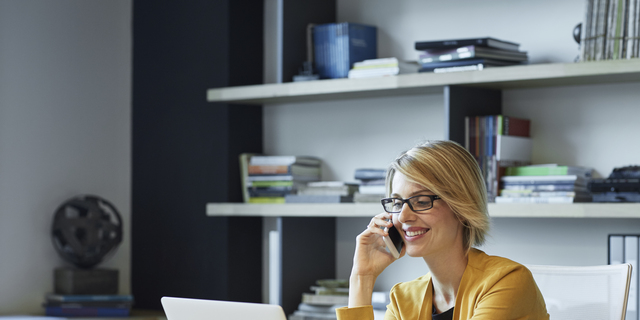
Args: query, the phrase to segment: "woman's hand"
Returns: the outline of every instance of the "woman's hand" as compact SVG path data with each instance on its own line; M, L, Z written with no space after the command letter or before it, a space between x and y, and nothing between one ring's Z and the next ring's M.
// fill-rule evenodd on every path
M393 222L388 220L392 220L392 214L388 213L382 213L373 217L366 230L356 237L356 247L353 264L352 274L363 276L371 276L376 277L396 259L386 250L386 246L383 240L382 236L388 236L388 233L382 228L389 228L393 226ZM404 252L404 248L400 255L402 256Z
M373 287L377 278L395 259L390 253L386 251L386 247L382 237L389 235L383 228L389 228L393 226L393 222L387 220L392 220L392 214L386 213L382 213L373 217L366 230L357 236L356 248L353 260L353 265L350 279L349 302L349 307L355 307L371 304L371 296L373 292ZM399 256L401 257L405 254L404 246Z

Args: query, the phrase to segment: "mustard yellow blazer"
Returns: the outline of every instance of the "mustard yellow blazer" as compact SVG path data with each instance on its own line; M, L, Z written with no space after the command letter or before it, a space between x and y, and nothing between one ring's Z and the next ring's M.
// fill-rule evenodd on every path
M479 250L472 248L469 253L468 262L462 278L456 299L453 316L453 320L464 320L471 319L475 320L540 319L548 320L549 318L543 298L529 270L522 265L505 258L494 256L490 256ZM430 273L412 281L397 284L390 290L390 301L385 316L385 320L402 320L432 319L432 306L433 290ZM364 306L352 308L340 308L336 310L338 320L370 320L374 319L372 306Z

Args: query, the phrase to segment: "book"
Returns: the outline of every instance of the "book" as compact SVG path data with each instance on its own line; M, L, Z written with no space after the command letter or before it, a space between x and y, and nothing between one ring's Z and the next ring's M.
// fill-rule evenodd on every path
M320 165L309 165L295 164L288 165L248 165L248 172L249 176L256 175L320 175L321 171Z
M105 301L122 301L126 302L133 301L133 295L65 295L49 293L45 297L47 301L70 302L82 302Z
M49 306L54 307L70 308L89 307L115 308L131 308L133 305L133 301L89 301L73 302L51 301L46 301L44 304L45 307Z
M308 175L251 175L247 177L247 182L270 181L294 181L301 182L316 181L320 180L320 176L318 175L306 176Z
M525 162L531 162L532 156L532 139L527 137L512 136L504 135L496 135L495 142L495 150L496 160L499 161L507 160ZM507 172L511 167L506 168Z
M587 202L591 202L591 197L572 197L568 196L546 197L512 197L497 196L495 199L495 203L568 203Z
M357 203L380 203L381 199L385 198L387 194L381 193L383 194L364 194L359 192L355 192L357 193L354 193L354 202Z
M309 182L307 185L299 187L296 194L303 195L329 195L348 196L352 196L354 192L358 190L359 185L354 183L347 183L340 181L320 181L316 182Z
M248 203L257 204L284 204L285 202L285 197L275 197L272 196L268 197L250 197Z
M353 196L329 195L318 195L296 194L286 194L285 197L285 203L348 203L353 202Z
M333 313L321 313L306 311L301 310L298 310L294 311L293 316L298 317L302 317L302 319L307 320L320 320L333 319L337 319L337 315L335 313L335 309ZM293 318L296 319L300 319L298 318Z
M255 155L251 153L243 153L239 155L240 176L243 199L243 202L248 203L250 196L248 190L248 185L249 183L247 178L248 176L248 168L251 157Z
M337 23L323 24L314 26L313 31L314 39L315 67L321 79L345 78L348 77L348 73L354 63L366 60L377 58L377 28L374 26L346 22L344 23Z
M560 166L556 164L551 164L549 165L540 165L522 166L510 167L506 169L505 175L510 176L530 176L553 175L580 175L586 177L591 177L593 172L593 168L573 166Z
M453 48L471 45L495 48L506 50L515 51L519 51L519 44L513 42L505 41L490 37L485 37L483 38L453 39L432 41L421 41L415 42L414 48L420 51L425 50L442 48Z
M450 67L434 68L433 71L435 73L447 73L454 72L475 71L480 71L493 66L489 65L485 65L481 63L477 64Z
M130 308L113 308L91 307L71 307L45 306L45 315L49 316L60 317L76 317L80 316L85 317L124 317L129 316L130 312Z
M302 293L302 303L314 305L322 305L326 306L341 305L348 305L348 295L318 295L311 293Z
M483 67L494 66L505 66L518 64L518 62L506 61L491 59L482 58L478 59L469 59L450 61L442 61L438 62L426 63L421 64L421 68L417 72L431 72L438 68L444 68L460 66L477 65L482 63Z
M390 58L372 59L354 63L353 68L348 73L348 78L361 78L401 74L416 73L421 66L417 63L401 61L394 57Z
M528 189L519 190L507 189L502 189L500 192L500 196L505 197L575 197L587 196L590 194L587 192L565 191L535 191Z
M386 175L387 171L386 169L370 168L360 168L355 170L355 174L354 176L356 180L377 180L382 179L382 180L386 179Z
M442 49L431 49L423 51L419 56L419 62L423 64L442 61L451 61L478 58L486 58L500 60L515 61L519 62L526 61L528 58L526 52L504 50L486 47L472 45L459 47Z
M295 164L313 166L320 166L322 162L319 158L308 156L302 156L282 155L278 156L260 155L255 155L250 157L249 166L289 166Z
M515 184L503 183L502 190L529 190L533 192L540 191L569 191L584 192L588 192L588 189L584 186L578 186L571 182L570 183L552 184Z
M586 186L587 184L587 178L577 175L548 175L544 176L503 176L502 180L506 185L510 184L531 185L539 184L543 185L558 184L564 184Z
M385 194L386 192L386 186L384 185L360 185L358 190L360 194Z

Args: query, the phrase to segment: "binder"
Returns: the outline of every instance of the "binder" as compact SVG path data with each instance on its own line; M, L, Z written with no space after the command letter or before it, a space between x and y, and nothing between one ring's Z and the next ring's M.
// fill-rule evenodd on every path
M632 266L632 273L630 283L628 300L627 305L627 310L625 320L639 320L640 309L638 273L639 245L640 235L609 235L608 244L608 260L609 264L613 264L630 263Z
M624 245L623 249L624 253L624 259L625 263L630 263L632 266L632 270L627 307L627 311L625 320L638 320L638 280L638 244L639 236L628 235L624 237Z

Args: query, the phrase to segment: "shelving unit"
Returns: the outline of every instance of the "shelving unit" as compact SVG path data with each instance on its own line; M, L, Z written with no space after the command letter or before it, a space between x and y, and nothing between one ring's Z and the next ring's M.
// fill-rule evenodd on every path
M492 68L481 71L438 74L430 73L408 74L396 76L365 79L338 79L307 82L245 86L209 89L207 93L208 102L218 102L253 104L262 104L359 98L377 96L395 96L402 95L447 92L451 89L472 87L497 90L513 88L542 87L606 83L640 82L640 58L631 60L615 60L581 63L567 63L545 64ZM256 216L279 217L369 217L380 208L378 204L309 204L261 205L226 203L207 204L207 216ZM640 204L607 204L587 203L585 204L490 204L490 212L493 217L518 217L613 218L640 218ZM450 135L460 135L454 124L449 130ZM458 118L474 111L466 107ZM456 98L454 94L449 93L448 102ZM463 103L458 103L455 109L465 108Z
M250 216L273 217L371 217L382 210L378 203L328 204L253 204L231 203L212 203L207 205L207 216ZM640 218L640 203L586 203L564 204L500 204L490 203L489 212L492 218Z
M301 102L365 99L379 97L397 97L409 95L442 94L444 98L445 132L444 139L449 139L460 143L464 143L464 120L466 116L497 114L502 113L502 89L529 88L634 82L640 82L640 59L629 60L605 61L582 63L560 63L491 68L481 71L438 74L430 73L409 74L387 77L364 79L340 79L293 83L256 85L209 89L206 101L231 104L274 105ZM306 290L305 285L323 277L331 277L336 267L334 260L324 260L317 257L336 257L335 227L337 217L370 217L381 211L380 204L281 204L208 203L206 207L206 214L211 217L232 216L257 217L277 217L281 246L281 276L282 302L286 310L294 310L300 300L300 293ZM494 218L531 218L548 219L561 218L594 219L609 219L640 218L640 204L627 204L580 203L576 204L489 204L489 213Z
M290 83L243 86L211 89L207 90L207 101L212 102L220 102L250 104L263 104L344 99L415 94L436 93L441 92L445 86L460 86L493 89L503 89L558 86L628 82L640 81L640 58L630 60L614 60L580 63L565 63L543 64L491 68L480 71L447 73L442 74L428 73L405 74L396 76L359 79L337 79Z

